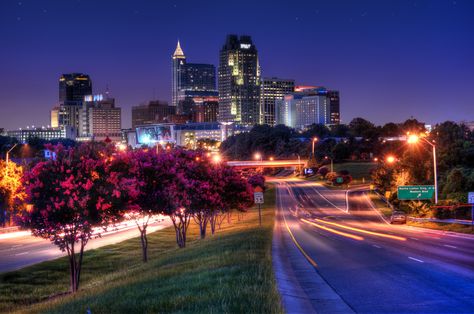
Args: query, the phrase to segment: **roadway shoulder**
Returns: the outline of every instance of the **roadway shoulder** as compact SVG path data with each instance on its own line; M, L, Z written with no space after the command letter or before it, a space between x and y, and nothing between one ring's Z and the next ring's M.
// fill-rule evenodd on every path
M326 282L298 249L283 225L281 211L277 211L274 232L272 247L273 266L278 288L284 308L287 313L352 313L352 310Z

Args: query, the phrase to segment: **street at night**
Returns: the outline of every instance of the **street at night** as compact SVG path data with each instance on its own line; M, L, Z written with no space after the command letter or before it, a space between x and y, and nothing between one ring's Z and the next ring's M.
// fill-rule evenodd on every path
M417 312L428 313L440 312L463 313L470 312L474 307L474 236L463 235L388 224L371 206L365 194L360 192L348 193L349 206L346 212L345 199L345 191L334 192L317 184L296 180L277 180L277 199L278 209L275 239L281 242L289 250L298 250L290 237L289 232L293 235L294 239L315 263L314 276L321 276L349 308L355 312L374 313L400 312L409 313ZM297 296L307 300L311 305L313 310L317 311L320 301L319 293L308 282L308 273L303 272L304 276L298 276L299 269L295 268L294 285L301 285L304 295ZM291 267L296 264L294 260L289 260L287 266ZM301 253L294 258L306 259Z
M0 159L0 314L7 313L240 313L367 313L474 314L474 123L472 87L474 83L474 0L314 0L284 1L68 0L1 0L0 5Z

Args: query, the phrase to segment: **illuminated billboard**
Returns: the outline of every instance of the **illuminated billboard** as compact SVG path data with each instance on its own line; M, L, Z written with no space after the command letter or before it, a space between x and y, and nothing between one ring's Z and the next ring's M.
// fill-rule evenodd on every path
M137 127L137 134L138 144L153 145L157 143L170 142L174 142L172 137L171 126L169 125L154 125L150 126Z

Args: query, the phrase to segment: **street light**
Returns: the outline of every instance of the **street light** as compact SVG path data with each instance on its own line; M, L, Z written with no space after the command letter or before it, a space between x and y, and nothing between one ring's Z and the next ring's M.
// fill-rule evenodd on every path
M316 138L315 136L312 140L312 155L314 158L315 144L318 140L317 136Z
M213 162L217 164L221 162L222 159L221 156L216 154L216 156L215 154L212 158Z
M407 140L408 144L415 144L419 142L421 140L428 144L432 147L433 160L434 176L435 197L435 204L439 203L438 202L438 194L437 173L437 167L436 150L436 146L425 138L414 134L409 134Z
M9 154L18 144L19 143L15 143L6 153L6 164L8 167L9 159Z
M325 156L326 161L328 159L330 159L331 165L331 172L334 172L333 167L333 158L329 157L330 156Z
M255 157L256 160L260 160L262 163L262 155L260 153L256 153L254 157Z
M269 160L272 161L275 159L272 157L270 157Z
M396 160L396 158L392 155L390 155L386 157L386 162L390 164L394 163Z

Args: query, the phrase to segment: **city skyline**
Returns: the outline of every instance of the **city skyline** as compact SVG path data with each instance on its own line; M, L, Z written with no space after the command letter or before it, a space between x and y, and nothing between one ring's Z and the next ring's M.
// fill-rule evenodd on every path
M191 60L218 65L219 50L227 34L234 33L250 35L258 48L263 77L275 76L295 79L296 84L318 85L339 90L342 98L341 111L342 123L347 123L354 117L361 116L378 124L391 121L400 122L412 116L430 124L447 120L473 120L467 113L472 104L469 88L474 80L472 70L474 45L468 36L473 23L468 16L474 5L466 1L441 1L436 3L405 1L389 4L364 1L355 5L347 2L344 10L331 10L341 5L321 2L292 4L275 3L273 8L260 2L251 9L239 8L225 16L218 16L227 6L221 3L205 2L199 4L166 2L155 4L138 1L132 10L118 6L112 11L107 5L85 1L65 3L22 1L1 4L0 21L2 28L11 30L0 36L10 44L0 52L2 68L0 92L0 128L13 129L30 125L49 125L49 110L57 104L57 80L61 74L76 72L87 73L94 83L94 93L104 92L108 86L119 107L123 108L122 127L131 127L131 107L153 99L171 101L171 81L169 57L173 52L178 39ZM67 40L68 31L63 25L73 17L87 17L89 25L70 26L75 33L74 40ZM196 25L195 16L208 16L208 22ZM69 17L61 14L66 8L73 11ZM282 22L273 25L267 15ZM263 12L268 13L259 20L255 19ZM23 93L26 86L31 93ZM400 26L400 18L406 22Z

